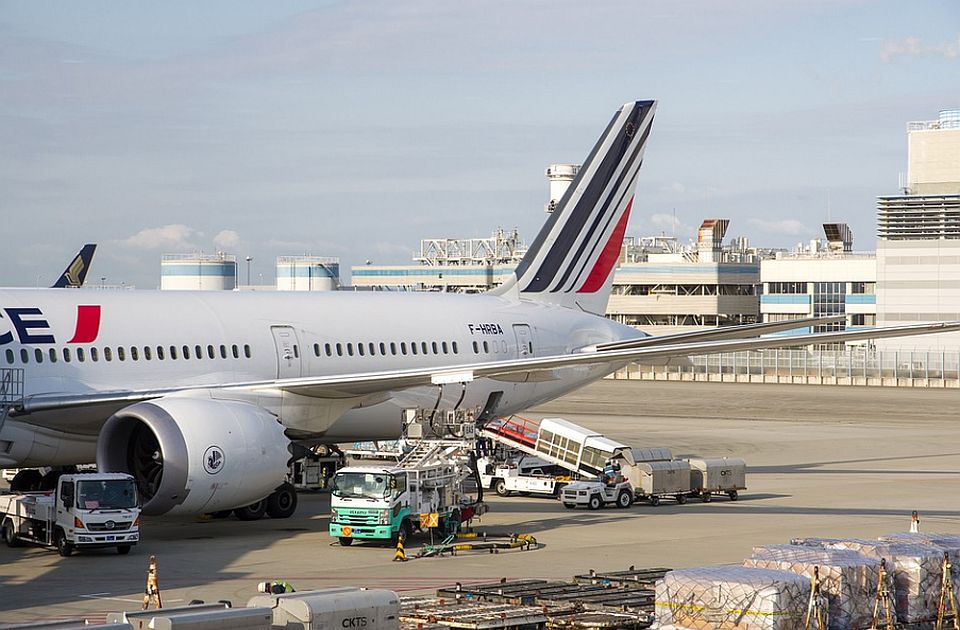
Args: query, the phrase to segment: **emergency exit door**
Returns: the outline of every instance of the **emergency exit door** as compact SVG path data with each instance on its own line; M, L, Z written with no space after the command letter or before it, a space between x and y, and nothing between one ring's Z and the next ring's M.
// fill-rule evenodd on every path
M530 326L526 324L514 324L513 328L516 340L517 353L517 357L521 359L533 356L534 352L532 334Z
M290 326L272 326L271 330L275 343L277 355L277 379L301 377L301 358L299 345L295 330Z

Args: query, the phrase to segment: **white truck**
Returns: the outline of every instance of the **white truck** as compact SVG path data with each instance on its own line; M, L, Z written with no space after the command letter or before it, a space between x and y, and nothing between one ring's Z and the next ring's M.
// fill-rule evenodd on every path
M56 547L61 556L70 556L74 550L115 547L118 553L126 555L139 540L140 511L135 481L130 475L119 473L62 474L54 491L7 494L0 495L0 535L9 547L27 543Z
M593 480L583 480L574 482L567 485L562 489L560 498L564 506L568 509L574 509L584 506L592 510L596 510L606 505L612 505L618 508L629 508L633 503L635 498L632 484L621 477L613 481Z
M563 487L575 479L570 472L539 458L520 454L515 454L505 461L495 456L478 457L477 463L480 479L484 488L495 491L498 496L505 497L515 493L523 495L531 494L558 497Z
M423 440L399 462L345 467L338 470L331 483L331 515L328 532L346 547L358 539L395 543L399 535L408 539L415 530L451 533L458 531L462 523L484 511L484 505L466 495L463 482L475 473L470 462L471 445L459 441Z

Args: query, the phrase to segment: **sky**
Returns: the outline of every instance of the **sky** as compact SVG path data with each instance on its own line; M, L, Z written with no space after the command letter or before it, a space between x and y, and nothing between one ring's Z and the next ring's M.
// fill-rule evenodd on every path
M272 284L277 255L340 256L345 281L351 264L408 264L421 239L487 237L498 227L517 228L529 244L545 219L548 163L581 162L620 103L649 98L660 100L627 235L674 234L686 242L704 217L731 218L728 237L747 236L755 246L786 247L821 236L821 222L849 222L859 251L874 249L876 195L897 194L898 176L906 170L906 122L936 119L939 109L960 107L960 3L955 0L698 0L524 1L376 0L349 2L217 0L190 2L0 0L0 215L4 245L0 250L0 286L49 286L84 242L100 244L89 281L157 288L161 253L226 252L251 262L252 283Z

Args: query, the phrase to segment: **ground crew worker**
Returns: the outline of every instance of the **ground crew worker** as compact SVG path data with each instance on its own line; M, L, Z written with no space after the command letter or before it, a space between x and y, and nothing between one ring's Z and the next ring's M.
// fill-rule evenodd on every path
M275 594L292 593L296 591L291 584L283 580L275 580L271 581L266 581L258 583L258 592L262 593Z

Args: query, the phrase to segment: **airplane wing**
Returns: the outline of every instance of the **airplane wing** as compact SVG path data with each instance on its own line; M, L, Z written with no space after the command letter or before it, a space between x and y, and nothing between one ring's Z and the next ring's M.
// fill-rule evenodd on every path
M211 389L229 392L283 391L310 397L335 399L365 396L423 386L470 382L482 377L513 382L531 380L552 380L554 370L603 364L616 366L638 361L758 349L765 349L894 337L899 337L960 331L960 321L859 330L850 330L763 338L691 341L646 347L605 350L588 349L570 354L432 368L423 368L234 383L197 384L187 387L132 391L101 392L81 395L40 394L28 397L14 409L13 416L43 411L99 406L122 408L128 404L189 390ZM790 323L795 328L797 319Z
M665 335L644 337L635 339L597 344L583 349L583 351L604 351L678 344L696 341L753 338L772 333L829 324L842 321L846 319L845 315L824 317L815 317L777 322L770 322L732 326Z

